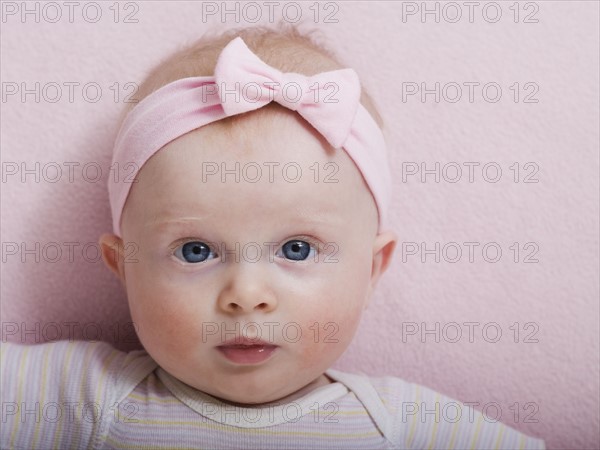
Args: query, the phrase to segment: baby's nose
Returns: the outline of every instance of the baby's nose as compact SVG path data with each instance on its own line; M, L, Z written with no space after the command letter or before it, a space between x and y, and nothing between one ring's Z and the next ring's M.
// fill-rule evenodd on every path
M221 292L218 299L218 305L224 312L241 314L245 313L260 312L266 313L273 311L277 306L277 300L271 285L272 275L269 274L269 269L268 264L245 262L241 262L232 265L230 277L225 287Z

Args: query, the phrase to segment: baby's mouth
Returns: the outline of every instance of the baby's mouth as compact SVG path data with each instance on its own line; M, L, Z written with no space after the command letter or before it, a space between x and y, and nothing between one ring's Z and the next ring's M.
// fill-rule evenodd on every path
M228 341L225 344L215 347L227 360L236 364L258 364L263 362L270 358L271 356L279 347L277 346L261 340L251 340L243 337L239 337Z

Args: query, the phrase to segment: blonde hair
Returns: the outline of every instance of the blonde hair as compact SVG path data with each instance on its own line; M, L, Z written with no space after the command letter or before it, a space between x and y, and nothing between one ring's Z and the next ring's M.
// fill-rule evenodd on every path
M222 32L207 33L198 40L169 56L154 68L145 79L132 99L138 102L166 84L182 78L201 76L212 76L221 50L234 38L241 37L247 45L261 60L283 72L295 72L310 76L321 72L345 68L336 59L332 52L319 42L319 30L314 30L303 33L295 26L282 22L274 28L263 27L237 28ZM361 102L379 126L383 129L383 121L372 99L361 85ZM230 116L218 122L231 124L241 119L237 116ZM261 110L283 107L273 102L253 113L260 114ZM131 103L128 110L134 107L136 103Z

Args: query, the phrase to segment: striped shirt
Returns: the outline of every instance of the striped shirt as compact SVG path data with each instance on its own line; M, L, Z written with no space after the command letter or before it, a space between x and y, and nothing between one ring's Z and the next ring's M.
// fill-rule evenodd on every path
M30 346L7 343L0 343L0 395L2 406L0 446L4 449L281 449L546 449L543 440L530 437L483 414L473 408L420 385L408 382L396 377L373 377L330 369L325 372L335 382L317 388L295 401L282 404L274 403L261 407L241 407L223 402L180 381L163 370L145 351L121 352L104 342L61 341Z

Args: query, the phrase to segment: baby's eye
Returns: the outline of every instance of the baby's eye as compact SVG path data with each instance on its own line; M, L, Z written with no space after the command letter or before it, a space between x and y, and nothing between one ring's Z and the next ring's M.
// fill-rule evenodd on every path
M179 259L183 258L186 262L193 263L197 263L205 261L212 252L207 244L203 242L199 241L190 241L181 246L176 249L175 254Z
M307 259L312 249L313 253L315 250L308 242L301 240L290 240L283 245L281 249L285 257L291 260L296 261L302 261ZM279 256L279 253L276 255Z

